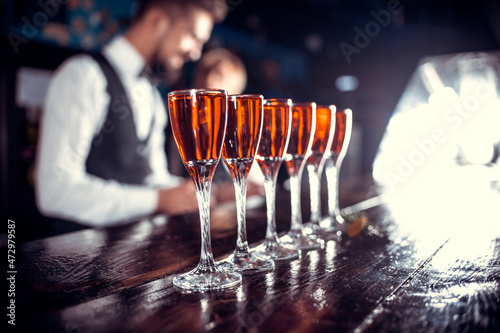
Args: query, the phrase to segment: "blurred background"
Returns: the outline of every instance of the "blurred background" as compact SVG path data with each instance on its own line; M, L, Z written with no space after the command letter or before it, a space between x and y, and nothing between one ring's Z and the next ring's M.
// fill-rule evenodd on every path
M371 175L373 161L389 120L420 59L427 56L476 51L490 51L500 49L500 0L443 1L431 0L361 0L357 1L341 0L228 0L230 11L226 20L215 28L206 50L221 47L229 49L244 61L248 74L248 82L245 92L262 94L266 97L286 97L298 101L313 101L324 104L336 104L338 109L348 107L353 110L354 128L348 153L342 168L341 182ZM2 217L22 221L24 226L18 225L20 240L46 236L43 230L37 230L37 220L43 218L36 209L33 192L33 175L39 119L46 87L52 72L62 61L73 54L97 50L115 34L123 30L134 10L135 0L0 0L0 46L2 57L0 64L0 193ZM163 93L178 87L190 87L195 64L188 64L181 73L168 73L168 82L159 87Z

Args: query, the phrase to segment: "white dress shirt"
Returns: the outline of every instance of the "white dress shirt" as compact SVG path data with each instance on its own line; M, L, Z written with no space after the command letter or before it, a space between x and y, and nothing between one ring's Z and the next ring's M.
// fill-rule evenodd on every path
M167 188L177 185L181 179L168 173L164 147L164 131L167 121L165 106L157 89L147 79L139 76L145 64L144 60L134 47L122 36L117 36L103 49L103 53L114 68L123 84L130 102L138 136L141 140L146 138L151 127L152 116L156 117L149 143L149 159L152 172L147 178L144 186L122 184L112 180L105 180L86 173L86 162L94 136L99 132L106 118L110 97L106 91L107 81L98 64L88 55L78 55L67 60L56 72L49 86L46 98L39 145L36 177L38 206L43 214L75 221L91 226L108 226L144 218L154 213L158 198L158 187Z

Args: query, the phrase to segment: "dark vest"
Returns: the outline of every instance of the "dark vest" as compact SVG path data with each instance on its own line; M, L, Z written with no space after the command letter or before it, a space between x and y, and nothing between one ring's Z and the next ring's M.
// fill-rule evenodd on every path
M91 55L100 66L107 81L107 92L111 98L104 124L93 140L86 163L86 169L88 173L107 180L113 180L126 184L142 184L151 171L148 158L145 152L152 130L154 122L154 116L148 136L145 140L138 140L136 128L130 103L122 83L114 69L102 54L98 53Z

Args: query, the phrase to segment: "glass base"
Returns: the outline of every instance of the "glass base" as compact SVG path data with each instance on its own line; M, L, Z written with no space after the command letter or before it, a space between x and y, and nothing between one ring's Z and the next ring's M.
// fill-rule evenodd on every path
M313 235L308 235L304 234L302 230L291 230L279 239L282 245L292 245L301 250L311 250L318 249L324 247L324 240L316 237Z
M237 272L231 272L218 269L216 266L208 266L199 264L196 268L186 273L178 275L173 279L173 284L180 288L192 291L199 291L220 290L235 287L241 284L242 280L241 274Z
M345 219L340 216L328 216L323 219L320 223L320 227L324 230L328 232L335 233L340 236L341 234L345 233L345 228L346 226Z
M259 258L251 253L247 252L234 252L233 254L221 261L217 263L217 267L223 270L228 271L236 271L242 274L246 274L263 273L268 272L274 269L274 264L273 260L263 258Z
M316 224L309 222L304 225L304 233L324 240L324 241L333 240L338 240L338 237L335 230L327 230Z
M293 245L287 244L289 245L282 244L278 241L274 241L266 239L263 243L255 248L253 254L258 257L269 259L276 261L299 259L302 252Z
M333 224L339 224L341 225L345 223L346 222L344 218L340 215L339 214L335 214L335 215L329 217L331 220Z

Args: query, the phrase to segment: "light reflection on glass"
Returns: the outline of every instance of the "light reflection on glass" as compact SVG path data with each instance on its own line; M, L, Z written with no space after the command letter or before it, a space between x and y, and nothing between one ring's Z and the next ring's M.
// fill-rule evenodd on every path
M200 299L200 308L202 315L202 322L206 323L208 321L209 317L209 313L207 315L208 310L210 309L210 305L209 301L207 297ZM208 315L208 318L205 317L207 317Z
M274 288L275 284L275 282L274 273L269 273L265 275L265 278L266 290L272 290Z
M300 272L303 267L305 260L305 256L304 259L300 260L295 260L291 262L290 263L290 269L289 267L290 277L288 283L288 285L293 286L297 286L299 283L299 278ZM287 296L291 298L292 299L296 296L299 291L299 288L291 288L291 290L289 291Z
M246 294L244 290L243 289L243 285L241 285L237 287L236 294L236 299L238 303L246 301Z
M293 279L297 279L301 268L301 262L300 260L296 260L290 263L290 270L291 278Z
M213 307L214 299L213 295L207 294L201 299L200 300L200 312L201 310L200 321L201 327L203 331L208 331L213 329L216 325L216 321L212 319Z
M326 255L327 265L330 265L328 264L333 263L335 256L336 258L337 250L337 243L333 241L329 241L326 245Z
M315 276L317 272L320 256L317 250L313 251L309 251L307 254L307 255L309 258L309 272L310 276Z

